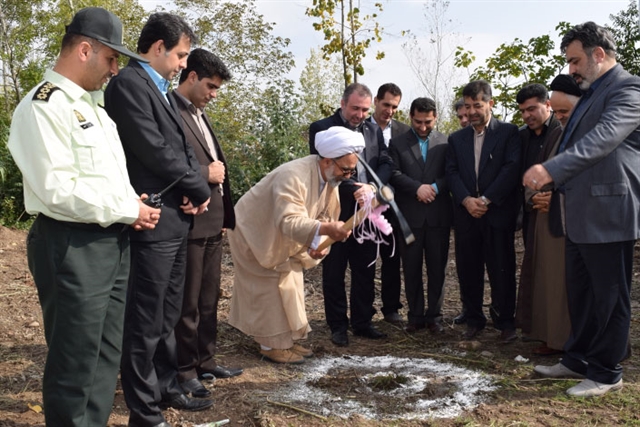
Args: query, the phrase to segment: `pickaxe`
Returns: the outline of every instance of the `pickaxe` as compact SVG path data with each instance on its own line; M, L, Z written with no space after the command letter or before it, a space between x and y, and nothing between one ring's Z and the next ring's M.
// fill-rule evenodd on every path
M372 208L382 204L389 205L394 212L398 220L406 244L410 244L416 240L406 220L399 209L394 199L394 191L387 185L383 184L379 178L373 170L359 154L356 154L359 161L371 175L377 187L376 197L372 202ZM360 209L350 218L345 222L342 228L345 230L351 230L356 226L363 222L366 217L364 210ZM328 247L335 242L333 239L328 238L322 242L316 250L321 251Z

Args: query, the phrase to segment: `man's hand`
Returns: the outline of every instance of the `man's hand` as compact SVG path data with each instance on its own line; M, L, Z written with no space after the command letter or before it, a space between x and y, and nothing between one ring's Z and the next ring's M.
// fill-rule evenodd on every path
M360 188L354 192L354 197L357 201L360 207L362 207L367 196L367 194L375 192L374 191L374 187L373 189L372 185L361 183L356 183L354 184L360 187Z
M208 169L208 182L214 184L219 184L223 183L225 175L225 165L221 161L217 160L209 164Z
M544 192L540 192L533 195L531 199L533 203L533 209L537 209L541 212L545 213L549 211L549 207L551 196L551 191L546 191Z
M154 208L147 205L142 202L149 197L147 194L142 194L140 199L138 199L139 209L139 215L137 219L131 226L137 231L145 230L150 229L154 229L159 220L161 211L159 208Z
M540 164L537 164L530 167L524 174L522 184L532 189L537 191L545 185L553 182L553 180L544 166Z
M488 210L488 208L480 198L468 197L463 200L462 204L473 218L481 218Z
M200 215L208 210L207 206L210 202L210 198L208 199L200 205L196 207L194 207L189 198L183 195L183 204L180 206L184 213L191 215L196 215L194 216Z
M320 259L324 257L328 252L328 248L323 249L325 250L320 251L309 248L308 252L311 258L316 259Z
M322 222L319 231L319 235L325 235L335 241L343 241L347 239L351 233L351 230L344 230L342 227L344 226L344 222L340 221L336 221L334 222Z
M433 186L429 184L423 184L417 189L416 196L418 200L424 203L431 203L435 200L436 194L435 190Z

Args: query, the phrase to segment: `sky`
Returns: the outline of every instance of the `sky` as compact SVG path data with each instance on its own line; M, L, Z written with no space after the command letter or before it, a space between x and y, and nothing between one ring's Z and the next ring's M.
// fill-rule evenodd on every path
M476 55L476 65L482 65L484 61L501 43L509 43L517 37L524 41L537 36L549 34L559 46L555 27L561 20L576 24L592 20L601 25L610 23L609 16L628 8L629 0L564 0L542 1L512 0L451 0L446 15L452 21L451 27L464 47ZM365 74L358 79L375 91L382 83L393 82L400 86L404 94L401 106L408 105L413 97L426 96L417 79L409 68L406 56L401 46L407 39L400 36L402 30L409 30L426 41L427 32L424 14L424 1L400 0L377 0L383 4L383 12L379 13L379 21L384 30L382 43L373 45L364 61ZM322 34L312 29L313 19L305 15L306 8L312 5L312 0L256 0L258 11L264 15L266 21L275 23L274 34L291 39L290 50L295 56L296 66L290 77L297 81L312 48L317 49L324 43ZM372 0L359 1L363 11L371 10ZM378 61L374 60L376 50L385 51L385 59ZM457 84L463 84L467 74L460 69ZM141 1L146 8L151 3L166 3L162 1L155 2Z

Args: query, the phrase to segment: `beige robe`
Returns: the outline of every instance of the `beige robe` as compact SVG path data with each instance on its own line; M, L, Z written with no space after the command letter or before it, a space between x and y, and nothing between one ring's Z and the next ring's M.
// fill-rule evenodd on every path
M318 164L318 156L312 155L283 164L266 176L243 196L236 205L236 229L229 232L229 241L234 264L234 286L229 319L229 323L246 334L254 337L257 342L268 347L283 349L290 348L295 340L305 338L310 330L306 314L304 298L304 287L302 271L318 264L320 260L313 260L307 252L320 221L336 221L340 211L338 188L326 184L321 192L321 179Z

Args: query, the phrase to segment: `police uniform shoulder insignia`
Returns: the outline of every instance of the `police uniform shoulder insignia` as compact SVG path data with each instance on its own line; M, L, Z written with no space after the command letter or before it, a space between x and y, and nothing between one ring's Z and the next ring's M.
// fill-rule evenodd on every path
M51 96L55 91L61 89L50 82L45 82L37 89L33 97L33 101L43 101L48 102Z

